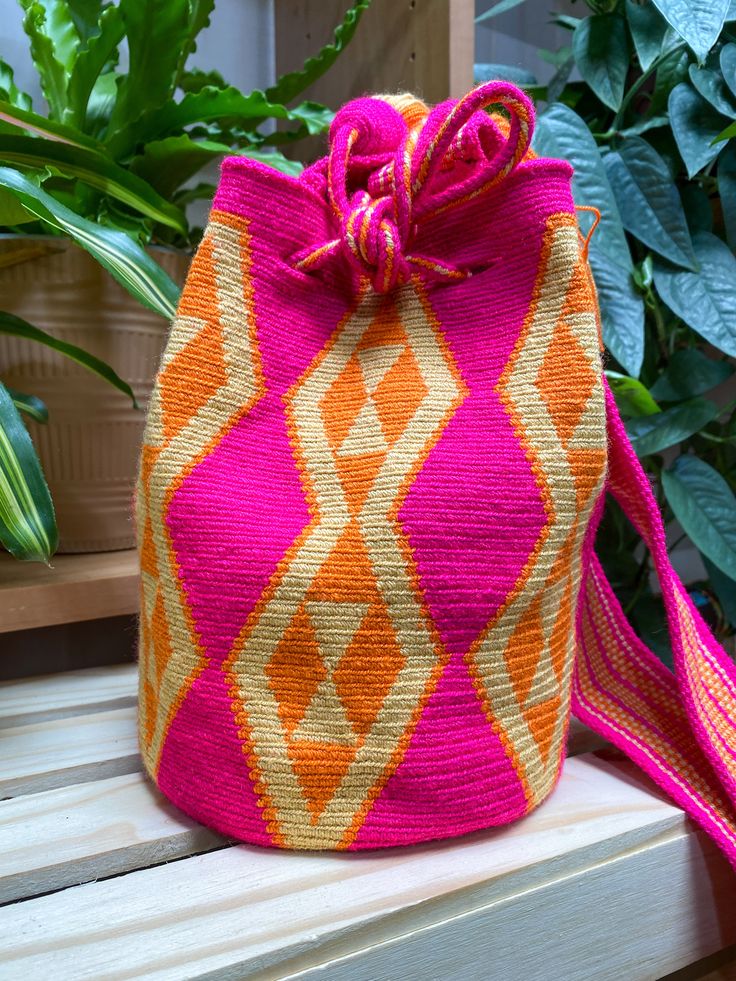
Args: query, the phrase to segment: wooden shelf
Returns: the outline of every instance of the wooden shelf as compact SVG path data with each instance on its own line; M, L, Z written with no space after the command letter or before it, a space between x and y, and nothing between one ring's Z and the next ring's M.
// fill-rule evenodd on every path
M134 665L78 673L55 686L53 676L0 685L0 718L5 762L0 763L0 896L0 954L3 980L143 977L184 981L207 978L355 981L370 979L478 978L508 981L542 978L648 981L680 969L736 941L733 907L734 873L712 844L630 763L609 747L592 754L579 725L568 746L570 757L555 792L533 815L509 825L451 840L357 855L338 853L286 853L231 843L186 817L162 797L142 771L137 748Z
M138 608L138 562L136 550L113 552L54 556L51 568L38 563L19 562L6 555L0 555L0 633L135 613Z

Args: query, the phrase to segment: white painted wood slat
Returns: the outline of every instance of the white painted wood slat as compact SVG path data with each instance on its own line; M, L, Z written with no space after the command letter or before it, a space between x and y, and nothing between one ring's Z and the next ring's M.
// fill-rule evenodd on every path
M219 847L225 840L191 821L168 802L141 772L101 780L92 768L93 781L0 801L0 902L23 898L108 876ZM60 751L55 775L51 754L46 759L45 781L65 781L70 776L68 750L78 720L69 717L64 726L53 727ZM578 723L571 734L571 752L600 744L600 740ZM108 712L97 721L113 730L108 736L97 729L98 744L108 746L121 731L120 720ZM135 745L134 719L125 720L128 745Z
M121 873L224 846L227 842L221 836L189 819L165 799L142 773L133 773L0 801L0 902L24 898Z
M736 886L732 871L691 829L683 814L660 797L631 765L586 755L569 761L556 792L534 815L513 825L448 842L371 854L287 854L240 845L6 906L0 919L3 980L52 976L56 979L284 978L288 976L333 981L392 978L528 979L533 946L540 965L558 956L578 964L577 973L536 975L550 981L557 978L640 981L650 978L660 955L670 971L736 939L736 906L723 900ZM660 949L659 930L670 944L677 928L680 938L670 954ZM515 974L509 946L516 948L527 973ZM634 966L627 945L646 962ZM584 951L596 971L586 974ZM676 925L665 930L664 914Z
M34 793L93 779L101 779L138 770L141 766L137 743L135 706L92 714L76 716L0 730L0 798L26 793Z
M0 729L16 725L34 724L38 722L135 705L137 696L137 664L129 663L53 674L10 681L0 684Z

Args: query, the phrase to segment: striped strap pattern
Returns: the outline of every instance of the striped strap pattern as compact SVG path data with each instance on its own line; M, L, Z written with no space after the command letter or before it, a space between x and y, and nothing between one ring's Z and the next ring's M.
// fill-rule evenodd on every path
M736 666L722 650L695 609L668 558L663 522L646 476L628 440L612 396L608 390L609 489L650 549L661 586L673 650L674 674L637 638L597 559L592 554L581 591L578 631L578 654L573 682L573 713L589 727L603 735L632 759L716 841L736 868Z

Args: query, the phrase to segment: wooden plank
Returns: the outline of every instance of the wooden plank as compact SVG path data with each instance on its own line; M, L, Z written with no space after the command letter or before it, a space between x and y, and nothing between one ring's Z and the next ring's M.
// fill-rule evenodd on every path
M71 671L15 680L0 684L0 729L12 726L29 724L135 705L137 694L137 664L121 664L83 670Z
M104 780L97 777L97 769L86 767L92 781L0 802L0 901L23 898L213 848L223 844L223 839L189 820L164 799L140 771ZM135 683L135 665L124 665L114 678L105 679L106 671L74 672L76 683L56 693L45 678L25 681L23 697L17 700L16 708L34 700L34 688L48 711L83 705L87 695L113 695L122 681L132 693ZM64 783L79 778L79 768L69 771L66 738L55 746L47 757L44 778ZM570 753L601 742L581 724L572 720ZM121 730L120 719L107 712L101 722L103 726L112 725L119 738L122 731L131 747L135 745L135 719L129 716ZM114 734L103 734L97 728L96 745L113 745ZM64 675L57 678L63 689Z
M681 829L663 833L658 839L623 851L601 863L437 923L320 966L278 975L291 981L374 981L378 978L481 978L485 981L521 981L552 978L568 981L658 981L663 973L680 966L736 936L732 874L713 845ZM714 878L718 907L713 901Z
M135 706L5 729L0 737L0 798L43 791L75 783L133 772L142 767L138 752Z
M528 977L532 947L539 965L562 964L558 977L601 981L653 979L656 964L672 970L736 938L733 872L693 831L682 813L660 797L633 766L585 756L570 761L554 795L529 818L506 827L424 846L361 854L284 853L247 846L236 846L6 906L0 924L3 978L107 979L266 978L300 977L330 979L461 977L512 981ZM392 968L385 974L377 953L379 945ZM349 974L343 970L345 958L351 958ZM597 969L586 969L586 956Z
M325 76L307 90L305 96L337 108L343 101L373 92L412 91L433 103L463 95L473 85L474 41L474 1L466 0L374 0L365 13L346 54L340 58ZM300 68L305 60L331 39L334 27L340 22L346 8L345 0L275 0L274 10L276 71L280 74Z
M115 552L54 556L51 568L39 563L20 563L6 554L0 555L0 633L91 619L135 613L138 608L138 561L135 549Z
M20 797L0 802L0 902L24 898L121 873L224 846L227 840L189 819L165 799L142 773L134 773Z

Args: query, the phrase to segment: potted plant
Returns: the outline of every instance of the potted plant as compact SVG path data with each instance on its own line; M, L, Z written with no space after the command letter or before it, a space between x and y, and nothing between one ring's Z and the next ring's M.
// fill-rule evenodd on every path
M672 546L691 544L675 556L696 557L696 570L689 575L692 599L703 609L722 642L732 641L736 620L736 401L733 383L736 328L736 7L728 0L696 5L669 0L588 0L579 17L556 15L555 22L569 33L569 42L556 52L540 52L557 70L545 86L515 66L479 66L480 74L491 70L523 84L541 105L534 145L539 153L570 159L575 168L573 188L577 204L596 206L602 214L589 253L599 295L610 382L636 450L652 479L671 531ZM640 634L666 658L669 654L666 628L646 548L620 512L610 506L597 540L605 566ZM486 19L524 1L505 0L483 15ZM580 223L587 229L590 216L583 211Z
M0 542L17 557L47 560L55 548L56 522L44 472L55 500L62 548L73 551L129 547L133 542L131 499L143 419L135 404L145 405L191 253L201 234L186 213L191 202L211 199L214 185L194 179L205 166L226 154L242 153L294 174L301 165L283 156L278 146L324 130L332 117L328 109L311 101L293 105L302 91L329 68L350 39L369 0L353 3L335 32L334 42L265 91L240 92L215 72L204 72L190 65L199 33L208 25L215 0L120 0L116 3L56 0L52 8L35 0L20 0L31 52L49 110L42 114L16 86L12 69L0 58L0 290L6 312L0 312ZM128 47L129 69L118 68L120 45ZM35 446L31 442L19 412L25 413ZM50 423L44 428L45 408L48 404Z

